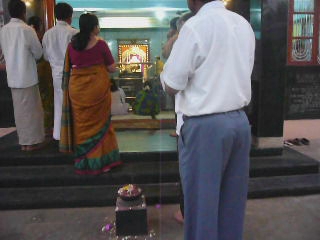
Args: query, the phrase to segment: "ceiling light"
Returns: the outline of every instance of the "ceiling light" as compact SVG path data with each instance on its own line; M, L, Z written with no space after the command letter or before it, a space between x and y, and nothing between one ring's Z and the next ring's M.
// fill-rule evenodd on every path
M25 1L26 7L30 7L31 6L31 2L29 1Z
M158 10L159 11L156 11L155 15L157 16L155 17L161 21L164 19L166 14L165 13L163 10Z
M145 17L101 17L103 18L99 18L99 24L101 28L149 28L153 26L152 19Z

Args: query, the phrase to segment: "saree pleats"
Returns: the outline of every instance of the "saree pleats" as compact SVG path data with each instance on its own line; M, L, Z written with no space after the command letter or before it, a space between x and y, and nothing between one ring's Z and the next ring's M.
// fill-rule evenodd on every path
M71 112L69 119L64 116L62 118L62 128L60 146L61 151L73 151L75 158L75 163L76 173L81 174L99 174L110 169L122 163L119 160L119 151L115 132L111 125L111 101L110 82L107 70L104 65L96 65L90 67L78 69L72 69L72 72L65 96L69 98L69 107L63 108L63 115L66 115L65 110ZM70 123L72 124L67 131L65 128ZM68 142L72 142L72 148L70 145Z

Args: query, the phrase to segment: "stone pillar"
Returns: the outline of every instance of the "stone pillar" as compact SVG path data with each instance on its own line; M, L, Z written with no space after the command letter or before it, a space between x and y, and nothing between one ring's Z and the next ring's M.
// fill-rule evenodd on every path
M252 122L253 144L255 148L273 151L276 154L281 154L283 146L283 133L284 111L285 79L287 52L287 48L288 0L261 0L261 40L257 41L256 63L253 78L253 101Z

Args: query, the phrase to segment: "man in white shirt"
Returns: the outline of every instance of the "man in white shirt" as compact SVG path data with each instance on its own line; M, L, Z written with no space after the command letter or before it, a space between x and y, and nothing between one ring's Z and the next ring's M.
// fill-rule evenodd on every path
M36 62L42 55L42 48L34 29L29 26L25 23L26 10L26 6L24 2L20 0L11 0L8 5L8 8L11 18L10 22L1 29L0 38L1 48L5 59L6 65L8 86L11 88L14 110L15 121L20 145L22 145L22 150L29 151L37 149L41 147L45 137L44 131L43 110L38 85L38 80Z
M249 165L249 155L251 143L251 133L248 120L242 108L249 104L251 97L251 76L254 60L255 39L253 30L250 25L243 17L226 9L222 1L206 0L188 0L189 9L196 14L184 24L174 45L170 56L161 75L161 81L166 91L170 94L180 93L176 101L176 112L182 112L184 123L180 130L180 134L178 142L180 171L185 201L185 240L212 239L226 240L235 239L242 239L245 209L248 187Z
M42 42L44 54L44 58L49 61L52 71L53 82L54 90L54 125L53 138L60 141L60 136L61 120L62 110L63 92L61 87L62 81L64 60L67 47L72 38L78 31L70 26L72 20L73 8L69 4L65 3L58 3L55 7L55 14L57 21L56 25L47 31L44 35Z

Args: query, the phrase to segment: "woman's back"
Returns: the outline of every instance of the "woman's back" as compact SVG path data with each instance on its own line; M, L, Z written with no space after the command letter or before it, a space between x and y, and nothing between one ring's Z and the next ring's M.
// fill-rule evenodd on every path
M72 65L73 68L81 68L88 67L94 65L104 64L107 66L112 65L114 62L111 52L108 46L104 40L99 39L96 42L91 48L90 43L90 41L88 44L89 48L79 51L74 49L74 48L71 43L69 46L69 50L70 58Z

